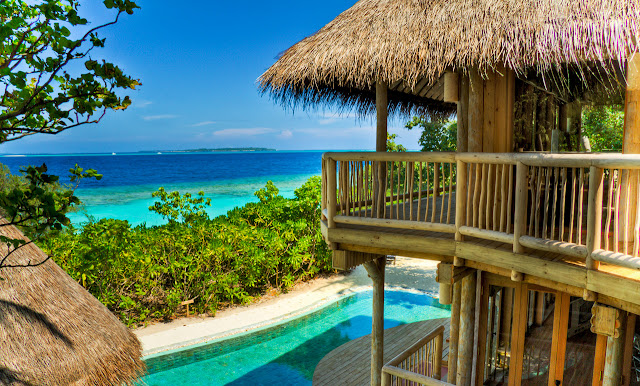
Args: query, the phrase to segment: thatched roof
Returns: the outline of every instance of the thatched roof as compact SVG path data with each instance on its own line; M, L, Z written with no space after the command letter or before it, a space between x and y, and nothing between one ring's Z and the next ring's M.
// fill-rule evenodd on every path
M298 105L336 104L346 107L356 107L362 112L373 110L374 83L379 79L390 85L390 109L425 110L435 115L452 111L454 106L443 103L442 91L438 93L444 71L476 67L483 71L504 65L520 74L533 70L540 73L552 70L561 70L568 65L584 66L595 62L616 71L617 63L624 63L628 53L636 50L635 38L639 35L640 11L639 0L360 0L316 33L291 47L259 79L260 88L287 106Z
M115 385L132 382L145 368L141 358L141 345L135 336L104 306L56 265L51 259L38 267L0 269L0 385ZM38 247L31 243L19 248L9 256L7 264L23 264L42 261L46 256ZM0 226L0 234L13 238L23 238L22 233L12 226ZM5 257L5 247L0 253ZM0 223L7 224L3 218Z

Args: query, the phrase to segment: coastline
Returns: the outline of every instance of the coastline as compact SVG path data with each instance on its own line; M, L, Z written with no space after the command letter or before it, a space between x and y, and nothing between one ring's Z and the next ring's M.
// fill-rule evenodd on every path
M371 288L371 282L364 268L361 266L346 274L339 274L314 280L296 285L291 291L283 294L263 296L260 300L245 306L238 306L219 311L214 317L193 316L189 318L183 317L167 323L157 323L133 330L142 344L144 357L164 354L169 351L259 329L312 311L345 295ZM438 284L435 280L437 262L397 256L395 265L390 263L386 270L386 288L393 289L417 290L437 297Z

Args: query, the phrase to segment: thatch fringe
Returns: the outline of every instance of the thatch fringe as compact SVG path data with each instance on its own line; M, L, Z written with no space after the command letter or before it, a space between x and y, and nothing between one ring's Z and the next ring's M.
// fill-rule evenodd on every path
M0 384L32 385L108 385L131 384L144 372L145 366L141 359L141 345L133 333L117 319L114 315L51 260L47 260L44 264L33 267L0 269ZM46 259L46 254L30 242L11 254L7 263L13 265L39 262ZM0 234L12 238L26 238L14 226L6 226L5 219L0 219ZM0 253L3 257L7 251L5 246L0 248Z
M319 31L290 48L257 81L262 92L271 94L274 99L288 106L335 103L367 110L371 108L370 103L355 103L352 93L371 90L376 81L393 82L403 80L412 87L425 77L432 85L447 70L459 70L474 67L486 72L504 65L520 74L534 70L539 73L554 71L559 75L567 65L576 65L579 69L588 63L597 63L612 74L619 72L619 63L624 63L629 53L637 50L640 16L639 0L395 0L361 0ZM427 106L417 99L408 108L424 108L429 110L438 106L441 111L451 107L434 102Z

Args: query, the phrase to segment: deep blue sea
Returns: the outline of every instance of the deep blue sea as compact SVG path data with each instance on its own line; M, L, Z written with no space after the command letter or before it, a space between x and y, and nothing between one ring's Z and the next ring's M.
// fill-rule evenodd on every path
M0 163L7 165L13 174L17 174L21 166L46 164L51 174L61 175L61 182L68 182L68 170L76 164L86 169L93 168L103 175L102 180L83 180L75 194L84 202L81 210L69 216L75 225L87 221L88 216L98 218L115 218L127 220L133 225L141 224L154 225L165 223L160 216L147 209L156 200L150 195L160 187L164 187L167 191L189 192L194 194L202 190L213 202L208 212L212 216L220 215L237 206L241 206L248 202L257 200L253 193L264 186L271 179L285 197L293 197L293 192L310 177L321 173L321 151L276 151L270 152L165 153L145 153L94 155L73 154L57 155L1 156Z

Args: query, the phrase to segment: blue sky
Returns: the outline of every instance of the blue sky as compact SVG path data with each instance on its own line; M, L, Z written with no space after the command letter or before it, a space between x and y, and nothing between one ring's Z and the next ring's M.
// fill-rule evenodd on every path
M307 112L286 110L258 92L255 81L275 61L278 54L305 37L311 35L353 4L354 0L296 1L291 0L230 2L214 1L195 1L139 0L142 9L130 16L124 15L119 23L102 32L107 45L92 57L109 59L144 84L131 94L133 105L125 111L110 111L100 124L81 126L55 136L40 135L0 145L0 153L124 152L140 150L233 147L269 147L281 150L350 149L372 150L375 146L374 118L357 119L354 114L337 115L332 111ZM86 0L80 13L93 21L107 20L112 15L96 0ZM390 121L390 132L400 134L399 142L411 149L417 149L418 132L404 130L402 121Z

